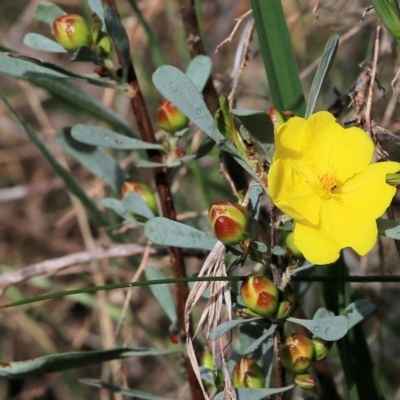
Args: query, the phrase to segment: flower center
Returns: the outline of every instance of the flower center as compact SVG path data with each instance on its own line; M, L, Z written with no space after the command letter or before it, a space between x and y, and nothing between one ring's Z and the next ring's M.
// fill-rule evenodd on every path
M317 185L317 192L319 196L323 199L329 199L337 196L337 192L336 194L335 191L341 182L339 180L335 174L328 174L328 173L318 177L319 181Z

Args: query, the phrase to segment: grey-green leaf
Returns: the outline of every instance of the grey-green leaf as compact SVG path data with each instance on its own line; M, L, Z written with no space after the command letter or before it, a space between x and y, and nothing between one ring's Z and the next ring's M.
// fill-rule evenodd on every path
M211 250L217 242L216 238L212 237L201 231L187 225L161 217L157 217L148 221L145 226L145 236L155 244L187 248Z
M99 205L107 208L111 209L126 220L130 222L138 222L132 216L124 207L121 201L117 199L113 198L102 198L104 199L100 200Z
M203 55L198 55L191 60L186 71L186 75L190 78L197 90L201 93L203 90L211 74L212 68L212 62L211 58Z
M38 4L37 8L36 8L34 16L37 21L43 22L52 25L55 19L58 17L66 14L64 10L62 10L59 6L55 5L57 4L44 2L39 4Z
M24 378L32 376L63 371L74 368L78 368L111 360L120 359L136 356L155 356L173 353L179 351L179 349L166 350L134 348L117 348L108 350L61 353L53 355L27 360L0 364L0 377L11 378Z
M293 389L295 385L291 385L281 388L252 389L248 388L235 389L237 396L237 400L262 400L276 394L288 391ZM217 394L214 398L214 400L223 400L223 392Z
M131 212L148 220L154 218L154 213L150 209L147 204L142 197L138 194L133 192L129 192L122 202L122 206L123 206L125 210Z
M97 15L103 23L104 26L104 12L103 5L101 0L88 0L88 3L90 8L93 12L97 14Z
M286 320L303 326L307 328L316 337L329 341L335 341L340 339L345 336L349 328L349 321L346 317L342 316L336 316L320 319L315 319L311 320L299 319L291 317Z
M339 35L333 34L328 41L323 54L312 83L309 100L307 104L307 108L305 114L305 119L308 119L314 111L317 100L323 83L331 67L335 57L338 46L339 40Z
M153 149L165 150L163 146L159 144L148 143L138 139L134 139L100 127L91 125L79 124L72 128L72 135L77 141L91 145L123 150Z
M341 314L349 319L349 329L364 319L376 309L376 306L370 302L366 299L359 299L352 303L343 310Z
M383 236L397 240L400 240L400 221L389 220L381 218L378 218L377 223L378 229L378 233Z
M177 315L176 310L175 303L168 285L150 285L150 289L160 305L163 309L169 318L172 324L177 321ZM158 280L165 279L164 275L158 268L150 267L145 270L146 279L150 281L154 280Z
M239 325L246 324L253 322L262 320L264 318L260 317L253 317L255 318L238 319L227 321L223 323L218 326L211 332L210 337L211 340L216 340L218 339L226 333L233 329L235 327Z
M25 35L23 42L26 45L31 48L43 51L59 53L66 53L67 51L65 48L55 41L44 36L36 33L29 33Z
M123 182L127 177L126 173L104 149L94 146L82 143L76 140L72 137L70 128L59 129L56 136L59 142L65 151L81 163L86 168L109 185L114 191L119 192L121 186Z

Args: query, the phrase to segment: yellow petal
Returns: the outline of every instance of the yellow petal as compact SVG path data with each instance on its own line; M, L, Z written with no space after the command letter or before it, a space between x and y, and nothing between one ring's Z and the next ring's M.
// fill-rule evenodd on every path
M303 254L306 259L310 262L317 265L329 264L336 261L339 257L341 248L338 243L322 234L318 227L308 224L304 224L296 222L294 230L294 243Z
M297 117L294 117L289 119L286 123L282 125L275 137L275 147L274 160L281 158L297 158L301 156L300 152L302 147L300 144L301 142L301 133L303 128L306 123L305 119Z
M386 183L386 175L390 173L394 173L400 170L400 163L394 162L382 162L369 165L363 172L345 182L340 188L339 195L348 207L354 209L362 209L373 218L376 219L382 215L389 205L396 191L396 188Z
M268 177L268 184L269 194L274 204L284 212L297 221L308 221L313 224L317 224L319 220L319 215L321 200L316 194L314 189L294 167L292 162L289 159L288 161L277 159L271 166Z
M372 140L362 129L355 127L346 129L336 122L333 116L327 112L318 112L310 117L304 127L304 143L306 147L304 149L303 159L313 167L318 175L331 174L335 174L341 182L362 171L372 160L374 150L374 146Z

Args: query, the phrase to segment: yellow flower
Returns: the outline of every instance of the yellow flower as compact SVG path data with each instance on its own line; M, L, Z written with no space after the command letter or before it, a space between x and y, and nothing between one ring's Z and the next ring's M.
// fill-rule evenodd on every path
M334 117L329 112L318 112L307 120L296 117L292 118L280 128L276 135L274 160L269 173L268 183L269 193L274 204L294 220L294 243L309 261L315 264L327 264L337 260L341 249L351 246L359 255L364 255L374 247L378 233L376 219L381 216L389 205L396 191L395 187L386 184L386 175L400 170L400 162L384 162L371 164L374 152L374 145L370 137L362 130L356 127L345 129L336 122Z

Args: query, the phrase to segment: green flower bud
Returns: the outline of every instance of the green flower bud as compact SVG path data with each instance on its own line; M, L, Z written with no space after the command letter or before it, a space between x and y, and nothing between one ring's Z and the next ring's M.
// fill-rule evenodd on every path
M289 317L290 317L295 305L295 296L293 291L290 285L288 284L285 288L283 292L280 292L280 295L277 308L275 314L275 318L278 319L285 319Z
M160 105L157 112L157 123L160 128L171 134L175 133L182 130L187 127L189 123L189 119L173 104L169 101L165 100Z
M134 181L130 179L126 179L122 185L121 190L121 198L125 198L129 192L134 192L140 195L154 215L158 215L158 208L157 203L152 191L148 186Z
M255 361L249 358L245 357L240 360L234 367L232 372L232 376L233 386L236 388L249 388L258 389L264 387L265 379L264 372L258 365Z
M92 34L84 18L79 15L73 14L66 14L68 15L63 15L55 19L53 23L53 27L54 35L58 43L63 46L67 50L73 52L77 51L81 46L91 46L92 42Z
M227 245L234 245L242 242L250 237L250 230L251 218L247 209L240 204L222 201L214 201L209 208L209 218L210 224L217 238L223 243Z
M303 254L294 243L294 232L290 232L286 234L285 242L288 255L293 258L297 260L301 260L305 259Z
M288 337L285 341L281 349L280 354L280 360L283 366L288 370L297 373L301 374L305 372L310 366L313 360L314 347L310 339L304 336L295 334Z
M302 389L306 390L310 390L314 388L317 384L317 380L313 375L308 373L303 373L305 374L299 374L295 375L295 377L294 381L296 385Z
M276 108L272 107L271 106L268 110L268 113L272 121L274 128L274 132L276 133L280 127L281 126L285 123L285 121L281 114L278 112Z
M314 347L314 351L313 360L316 361L320 361L326 358L334 342L330 341L326 341L320 338L316 337L311 339L311 341Z
M251 274L246 277L241 286L240 294L244 303L249 310L264 317L269 317L273 316L277 308L279 296L279 290L275 284L269 279L263 275L259 274Z

